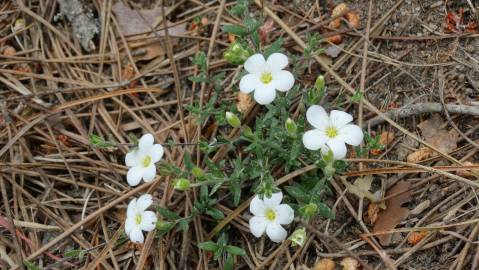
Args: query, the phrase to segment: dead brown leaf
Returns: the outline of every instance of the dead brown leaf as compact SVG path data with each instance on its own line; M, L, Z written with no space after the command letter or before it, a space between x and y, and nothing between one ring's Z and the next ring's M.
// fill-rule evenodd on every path
M394 133L392 132L385 131L380 134L379 144L386 146L389 145L394 141L395 137ZM369 152L374 155L378 155L384 151L384 149L373 149Z
M460 135L453 129L448 131L440 127L444 124L439 115L434 115L431 118L418 124L419 129L420 128L425 141L429 143L440 150L445 152L449 152L457 148L457 141Z
M354 270L358 269L359 265L360 265L358 261L356 259L349 257L347 257L343 259L340 264L343 266L343 270Z
M139 10L133 10L122 2L120 1L112 6L112 9L116 16L118 23L120 29L123 35L127 36L140 34L150 32L157 26L161 23L162 17L162 9L160 8L149 9ZM181 24L171 27L172 23L168 23L169 26L168 33L172 36L185 34L186 30L186 24ZM155 33L162 36L166 33L162 30Z
M335 265L334 261L328 258L323 258L317 262L313 268L313 270L333 270L335 269Z
M254 103L250 95L240 92L238 92L238 95L237 108L239 112L244 113L248 111L254 104Z
M400 181L392 187L387 191L386 196L402 192L401 194L390 198L385 201L386 206L386 210L381 211L379 214L376 222L373 229L373 232L382 232L389 231L395 228L409 213L409 209L402 207L403 203L410 201L412 193L409 189L411 185L409 182L404 181ZM391 243L392 234L380 234L382 235L377 235L377 237L383 246L387 246Z
M429 158L433 153L434 152L430 149L425 147L421 147L420 149L414 152L409 154L407 157L407 162L412 163L417 163L422 160Z
M420 231L418 232L411 232L407 240L408 243L412 245L415 245L428 235L429 232L427 231Z
M459 134L453 129L448 131L443 128L444 123L439 115L433 115L433 117L418 124L418 126L426 142L430 144L443 152L449 153L450 152L457 148L457 142L459 138ZM421 147L421 148L407 156L407 161L412 163L416 163L420 161L428 158L435 153L430 149L425 147Z

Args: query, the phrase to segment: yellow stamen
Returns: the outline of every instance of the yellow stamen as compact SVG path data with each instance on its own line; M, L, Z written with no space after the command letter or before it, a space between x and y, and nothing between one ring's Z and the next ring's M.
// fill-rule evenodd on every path
M138 225L141 224L142 218L142 214L138 213L135 218L136 225L137 223Z
M267 210L266 211L266 216L265 214L266 219L270 221L274 221L276 218L276 214L273 210L269 209Z
M151 161L151 156L147 155L149 156L146 156L143 160L143 165L144 167L148 167L150 165Z
M269 72L264 72L266 73L262 73L261 77L260 75L260 80L265 84L267 84L271 82L273 78L272 79L272 74Z
M327 128L325 132L328 137L331 138L335 138L338 134L338 130L333 126L331 126Z

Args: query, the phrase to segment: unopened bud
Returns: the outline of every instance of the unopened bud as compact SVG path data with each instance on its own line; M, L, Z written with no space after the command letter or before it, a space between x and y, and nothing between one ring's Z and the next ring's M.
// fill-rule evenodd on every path
M294 231L289 238L290 241L291 239L291 247L300 246L302 247L306 241L307 240L305 228L301 228Z
M296 137L297 130L297 126L295 122L290 118L288 118L285 123L285 127L290 137Z
M243 129L242 135L247 138L250 139L254 139L254 134L249 126L245 126L241 129Z
M315 87L318 92L318 93L323 91L325 84L325 80L323 75L319 75L316 80L315 83Z
M237 65L243 64L250 55L248 51L242 44L238 42L233 42L229 47L224 53L223 56L225 60L229 63Z
M169 221L159 220L158 220L156 224L156 228L161 231L167 231L173 227L174 225L174 223Z
M190 182L189 180L184 178L182 178L174 180L173 184L175 189L183 191L187 190L190 186Z
M241 126L241 122L240 120L234 113L230 112L226 112L226 119L229 125L230 125L235 128L239 128Z
M200 178L200 177L204 176L204 173L202 169L198 167L193 167L191 171L192 175L196 177L196 178Z
M314 203L310 203L300 208L300 212L302 212L305 218L308 219L309 219L316 215L316 214L318 210L318 206Z

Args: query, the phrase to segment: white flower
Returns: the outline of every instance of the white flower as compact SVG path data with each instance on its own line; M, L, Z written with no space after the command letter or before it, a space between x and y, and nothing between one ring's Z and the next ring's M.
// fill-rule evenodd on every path
M363 133L360 127L353 124L348 124L354 119L351 115L342 111L332 110L329 116L321 106L317 105L313 105L307 110L306 117L308 121L315 129L306 132L303 136L303 143L306 148L312 150L316 150L321 149L323 154L327 154L331 150L334 155L334 159L342 159L346 157L347 149L345 143L355 146L359 145L363 139Z
M144 241L143 231L151 231L155 229L157 218L153 211L145 211L152 203L152 196L148 194L144 194L137 199L136 198L132 199L128 205L127 212L127 216L125 224L125 231L128 236L130 240L136 243L143 243Z
M138 185L142 178L145 182L149 182L153 180L156 175L156 168L155 163L159 161L162 157L164 153L162 145L158 144L154 144L154 137L150 134L146 134L141 137L138 146L138 148L128 153L125 158L125 163L129 168L127 175L127 181L130 186L134 186Z
M263 105L270 104L275 98L276 94L276 90L285 92L291 89L294 84L294 77L291 72L282 69L288 66L288 59L286 55L279 53L272 53L266 61L262 54L254 54L247 59L244 65L245 69L250 73L240 79L240 91L244 93L249 93L254 91L254 98L258 103Z
M291 223L294 218L294 211L288 204L280 204L284 195L280 192L273 194L270 199L266 197L266 195L262 201L257 194L250 203L250 211L254 216L249 221L249 226L251 231L254 236L259 238L265 232L272 241L278 243L282 241L286 238L287 234L286 230L280 225L286 225Z

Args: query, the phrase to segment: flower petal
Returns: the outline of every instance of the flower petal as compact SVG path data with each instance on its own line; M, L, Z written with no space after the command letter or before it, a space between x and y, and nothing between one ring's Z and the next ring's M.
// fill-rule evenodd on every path
M140 226L141 230L146 231L150 231L154 230L156 226L157 218L154 212L150 211L145 211L142 215L141 223Z
M143 178L144 181L146 182L150 182L155 178L156 174L156 166L153 164L151 164L151 165L144 169Z
M153 135L148 133L149 134L145 134L140 138L138 146L141 153L142 152L146 150L150 149L154 142L154 138Z
M136 243L140 243L140 244L144 242L144 237L142 232L140 228L137 226L130 232L129 236L131 241Z
M283 197L283 193L281 192L276 192L278 193L273 193L271 197L269 199L265 194L264 199L264 204L266 207L274 209L276 207L281 204L282 199Z
M286 238L287 234L286 230L278 223L274 222L273 223L269 223L266 229L266 233L270 239L274 242L278 243L283 241Z
M333 124L336 128L340 129L341 128L352 121L353 121L353 119L352 115L345 112L344 111L332 110L330 113L330 118L331 124Z
M272 82L277 90L284 92L288 91L289 90L293 87L295 79L292 73L288 71L282 70L273 73L273 80Z
M265 208L263 200L260 199L258 195L256 195L252 200L250 203L250 211L253 215L258 216L265 216Z
M334 154L334 158L335 160L339 160L344 158L346 157L347 149L345 143L341 140L336 138L328 141L327 144L333 153Z
M134 198L129 202L127 209L127 218L130 217L134 217L136 215L137 211L137 200L138 199Z
M289 224L294 220L294 210L287 204L281 204L276 207L275 206L276 218L276 222L277 222L284 225Z
M137 200L136 205L136 209L138 209L138 211L144 211L153 203L152 196L153 195L147 194L142 194Z
M267 85L263 84L259 85L254 92L254 98L259 104L264 105L270 104L275 98L276 94L276 90L274 89L274 85L271 83Z
M139 161L138 152L137 150L133 150L133 151L128 152L125 157L125 165L129 167L134 167L139 165Z
M268 58L266 63L272 71L278 71L283 69L288 66L288 58L285 54L279 53L272 53Z
M314 105L309 108L308 109L306 113L306 117L309 123L314 127L321 130L325 130L326 128L329 124L329 118L326 112L322 106L316 105Z
M240 91L244 93L249 93L253 91L257 86L261 84L260 79L259 81L258 75L254 74L247 74L241 78L239 86L240 87Z
M164 153L164 150L162 145L160 144L154 144L152 148L151 147L150 155L152 159L152 162L155 163L159 161L162 157Z
M303 138L303 143L305 147L306 148L310 150L317 150L320 148L327 142L328 138L324 133L324 132L318 129L314 129L304 133Z
M244 65L245 68L249 73L258 74L262 71L263 71L266 62L263 55L259 54L254 54L247 59Z
M259 238L265 231L268 224L268 221L263 217L253 216L249 221L249 227L251 232L255 237Z
M127 217L127 218L125 222L125 232L128 236L130 234L135 227L136 226L135 219L134 217Z
M347 144L355 146L359 145L362 141L364 136L363 133L362 129L358 126L353 124L347 124L340 129L338 139L340 139L347 143Z
M134 186L138 185L142 178L144 173L144 168L141 166L137 166L129 169L127 175L127 181L130 186Z

